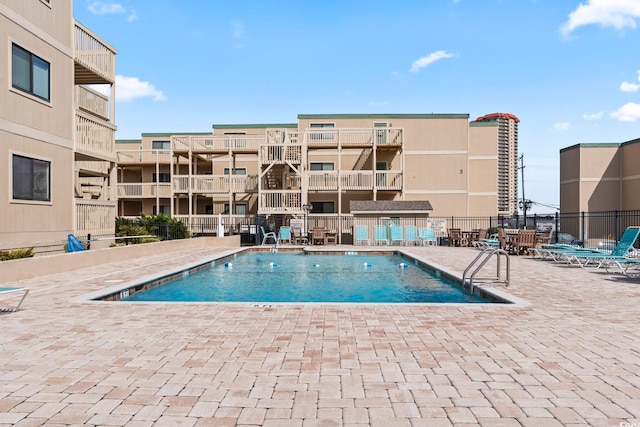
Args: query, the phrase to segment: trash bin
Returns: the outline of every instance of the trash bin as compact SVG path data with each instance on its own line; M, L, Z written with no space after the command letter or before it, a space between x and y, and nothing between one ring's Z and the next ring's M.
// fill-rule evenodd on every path
M439 240L438 245L441 246L448 246L448 237L440 237Z

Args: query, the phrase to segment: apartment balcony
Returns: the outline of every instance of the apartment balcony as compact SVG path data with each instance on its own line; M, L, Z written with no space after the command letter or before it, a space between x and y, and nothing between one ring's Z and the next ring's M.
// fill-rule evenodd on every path
M276 214L299 213L303 213L302 204L302 193L298 190L266 190L260 193L259 204L259 214Z
M301 144L302 140L302 134L296 131L291 132L284 129L267 129L266 134L267 139L266 140L266 144L287 144L292 145Z
M115 232L116 202L111 201L84 199L75 199L75 203L76 225L75 234L82 237L86 237L89 233L93 236L113 236Z
M261 137L238 135L233 135L217 136L211 135L203 136L187 135L185 136L176 136L172 137L172 147L174 152L193 152L205 154L224 153L232 152L239 153L254 153L258 151L258 147L265 142L265 138Z
M207 214L205 215L174 215L173 218L181 221L191 233L198 233L217 234L219 221L221 218L225 233L236 232L238 227L241 231L245 228L248 233L252 228L255 233L255 215L236 215L222 214L222 216L215 214Z
M308 191L373 191L374 187L374 171L329 171L327 172L306 172ZM393 191L402 191L402 171L375 171L375 189L382 191L390 190Z
M116 127L109 123L84 112L77 110L75 115L76 125L75 143L76 160L102 160L116 162L115 145L115 131Z
M115 83L115 58L117 51L87 28L76 21L74 31L74 42L75 84L111 84Z
M109 162L101 161L76 161L75 164L77 170L81 176L108 176L111 171L111 166Z
M240 193L252 193L257 192L258 186L258 175L235 175L231 176L227 175L173 175L173 187L175 193L219 194Z
M117 185L117 193L119 199L130 199L153 198L161 197L162 198L172 198L172 189L170 183L123 183Z
M375 147L381 149L397 149L403 145L403 129L397 128L372 128L346 129L319 128L317 129L305 129L305 137L307 146L316 148L349 147L358 148Z
M260 160L263 165L272 164L283 164L287 163L294 164L302 164L302 146L298 144L281 144L279 145L264 145L260 147Z
M119 165L153 164L172 164L172 159L171 152L167 150L124 150L116 152L116 157Z
M402 183L403 180L402 175L402 171L376 171L376 184L377 190L382 191L388 190L391 191L402 191L403 188Z
M89 113L106 121L109 121L109 99L102 94L85 86L76 86L76 106L82 111Z

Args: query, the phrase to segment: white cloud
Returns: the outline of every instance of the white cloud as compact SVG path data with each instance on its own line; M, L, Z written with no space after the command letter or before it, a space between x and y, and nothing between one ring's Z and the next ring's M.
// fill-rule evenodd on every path
M603 112L597 112L599 113L585 114L584 113L583 118L587 120L597 120L602 118L603 116Z
M233 27L232 35L234 39L240 39L244 38L245 31L246 27L242 22L238 21L232 21L231 23L232 29Z
M101 16L113 14L127 14L126 22L132 22L138 19L135 10L131 9L127 9L126 7L119 3L107 3L100 1L94 1L86 8L93 14Z
M147 97L151 98L155 101L162 101L167 100L162 91L157 90L151 83L141 81L136 77L129 77L118 75L116 77L116 101L128 102L138 98L143 98Z
M639 84L631 83L624 81L626 82L622 82L620 86L620 90L624 92L636 92L640 89L640 85Z
M636 19L640 17L640 2L637 0L588 0L585 4L580 4L574 11L569 14L568 21L561 25L560 30L565 35L569 34L579 27L593 24L597 24L603 27L612 27L617 30L625 28L636 28Z
M553 126L555 130L563 132L568 130L570 126L570 123L566 122L559 122L561 123L557 123Z
M410 70L411 72L416 73L421 69L442 59L450 58L456 56L455 54L449 53L443 50L441 50L430 54L430 55L422 57L415 61L414 61Z
M634 122L640 118L640 104L632 103L627 103L614 112L610 113L610 116L620 121Z

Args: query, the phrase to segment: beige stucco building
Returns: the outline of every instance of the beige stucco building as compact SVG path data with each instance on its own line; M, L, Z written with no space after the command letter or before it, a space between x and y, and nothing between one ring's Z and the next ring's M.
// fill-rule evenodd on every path
M640 161L640 138L622 143L603 143L579 144L565 148L560 151L560 209L562 213L581 212L594 212L620 210L640 210Z
M215 229L216 217L222 213L226 224L239 224L246 216L263 215L298 218L306 214L348 216L350 201L358 200L430 201L434 216L485 217L514 212L515 206L514 186L517 167L516 161L503 161L504 143L509 143L517 158L517 117L500 113L498 117L491 114L470 122L468 114L299 114L297 123L281 124L213 125L213 133L179 134L143 134L140 140L117 140L118 168L118 214L126 217L164 212L181 219L193 230ZM504 133L504 116L511 129Z
M7 72L0 73L0 172L4 185L0 185L0 249L6 249L35 246L44 252L49 244L59 249L69 233L76 233L79 237L113 235L116 211L115 178L116 173L114 88L116 50L73 18L72 0L0 0L0 67ZM111 96L104 96L86 86L91 84L104 85Z

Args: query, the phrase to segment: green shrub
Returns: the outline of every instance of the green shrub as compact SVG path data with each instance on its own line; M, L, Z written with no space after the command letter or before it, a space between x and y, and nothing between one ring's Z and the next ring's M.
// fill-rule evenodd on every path
M12 260L15 259L29 258L34 257L33 248L28 248L26 249L4 250L0 251L0 261Z

